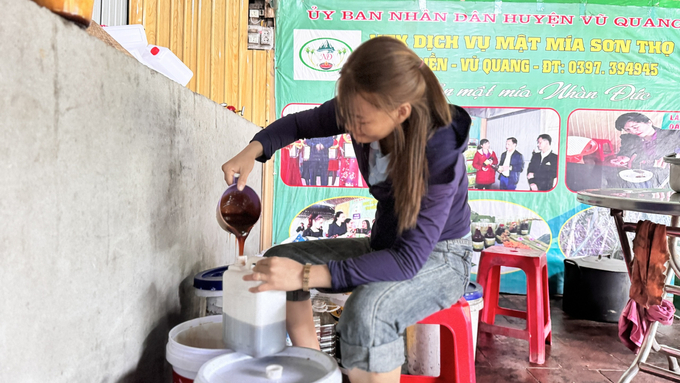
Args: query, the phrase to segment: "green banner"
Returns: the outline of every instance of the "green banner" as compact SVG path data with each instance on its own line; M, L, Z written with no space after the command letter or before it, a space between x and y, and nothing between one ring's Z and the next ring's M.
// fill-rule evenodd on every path
M307 109L333 98L340 68L354 49L365 40L382 35L392 36L412 48L438 77L450 102L464 107L473 117L468 152L469 199L474 213L471 231L480 246L501 246L529 248L548 252L551 289L561 294L564 257L606 254L619 249L614 230L605 213L577 203L575 191L605 187L643 188L668 186L668 171L660 157L671 152L680 152L680 123L678 53L675 41L680 25L680 10L640 1L601 3L477 1L324 1L279 1L276 41L276 103L280 116ZM357 169L348 136L339 136L324 142L300 141L278 153L274 214L274 241L278 243L301 240L307 235L328 237L329 230L348 230L355 235L369 235L375 207ZM502 289L508 292L525 292L524 273L504 269ZM341 210L346 221L344 228L336 217Z

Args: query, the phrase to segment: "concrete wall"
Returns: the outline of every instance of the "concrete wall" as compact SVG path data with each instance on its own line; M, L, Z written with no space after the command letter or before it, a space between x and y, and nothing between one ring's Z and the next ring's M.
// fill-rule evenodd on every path
M199 303L190 286L196 272L232 262L236 244L215 222L215 207L225 186L219 166L239 151L259 128L201 96L190 91L86 34L83 30L27 0L0 0L0 145L0 382L170 382L170 368L164 354L168 331L177 324L197 316ZM247 253L258 252L259 225L247 243ZM258 165L248 184L259 191L262 174Z

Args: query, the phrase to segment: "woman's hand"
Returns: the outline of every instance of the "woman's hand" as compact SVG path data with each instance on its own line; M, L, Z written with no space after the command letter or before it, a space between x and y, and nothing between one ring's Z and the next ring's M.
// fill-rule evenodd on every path
M237 186L238 190L243 190L246 184L248 177L254 166L255 159L259 157L263 154L263 146L257 141L253 141L244 149L238 154L227 162L221 166L224 173L225 180L229 186L233 183L234 174L239 173L238 183Z
M253 273L243 277L243 281L260 281L264 283L249 289L249 291L254 293L272 290L285 291L293 291L302 289L302 283L304 267L302 264L288 258L272 257L267 257L257 262L253 269ZM331 287L331 277L327 265L315 265L311 267L308 287Z
M626 156L618 156L610 160L610 164L611 163L617 166L629 166L627 165L631 162L631 158Z
M262 281L263 283L256 287L250 288L249 291L254 293L271 290L288 291L300 290L302 287L302 279L304 266L298 262L288 258L272 257L267 257L257 262L254 268L252 274L244 276L242 280L249 281Z

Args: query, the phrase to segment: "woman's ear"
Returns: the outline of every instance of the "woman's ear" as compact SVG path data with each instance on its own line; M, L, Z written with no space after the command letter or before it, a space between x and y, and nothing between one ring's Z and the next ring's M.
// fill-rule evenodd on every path
M411 111L411 104L407 102L402 104L397 108L396 113L397 111L397 116L396 120L398 124L399 124L403 123L406 119L410 117Z

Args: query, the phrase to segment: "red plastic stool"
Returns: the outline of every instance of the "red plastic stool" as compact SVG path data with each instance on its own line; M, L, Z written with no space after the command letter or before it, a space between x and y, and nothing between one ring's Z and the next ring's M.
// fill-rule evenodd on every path
M613 150L613 146L610 140L606 139L594 139L593 137L592 141L594 141L598 144L598 148L596 152L598 158L600 162L604 162L610 157L615 156L616 153Z
M545 364L545 344L551 344L551 324L548 285L548 275L546 254L539 251L493 246L482 251L477 276L477 282L483 286L484 306L480 314L479 331L528 340L529 344L529 359L530 363ZM501 266L521 268L525 273L527 281L527 312L499 307L500 270ZM527 326L525 330L514 329L494 324L496 315L510 316L527 320Z
M470 308L463 296L458 302L451 307L440 311L418 322L420 324L433 324L440 325L440 375L436 377L411 375L401 375L400 383L476 383L473 349L473 341Z

